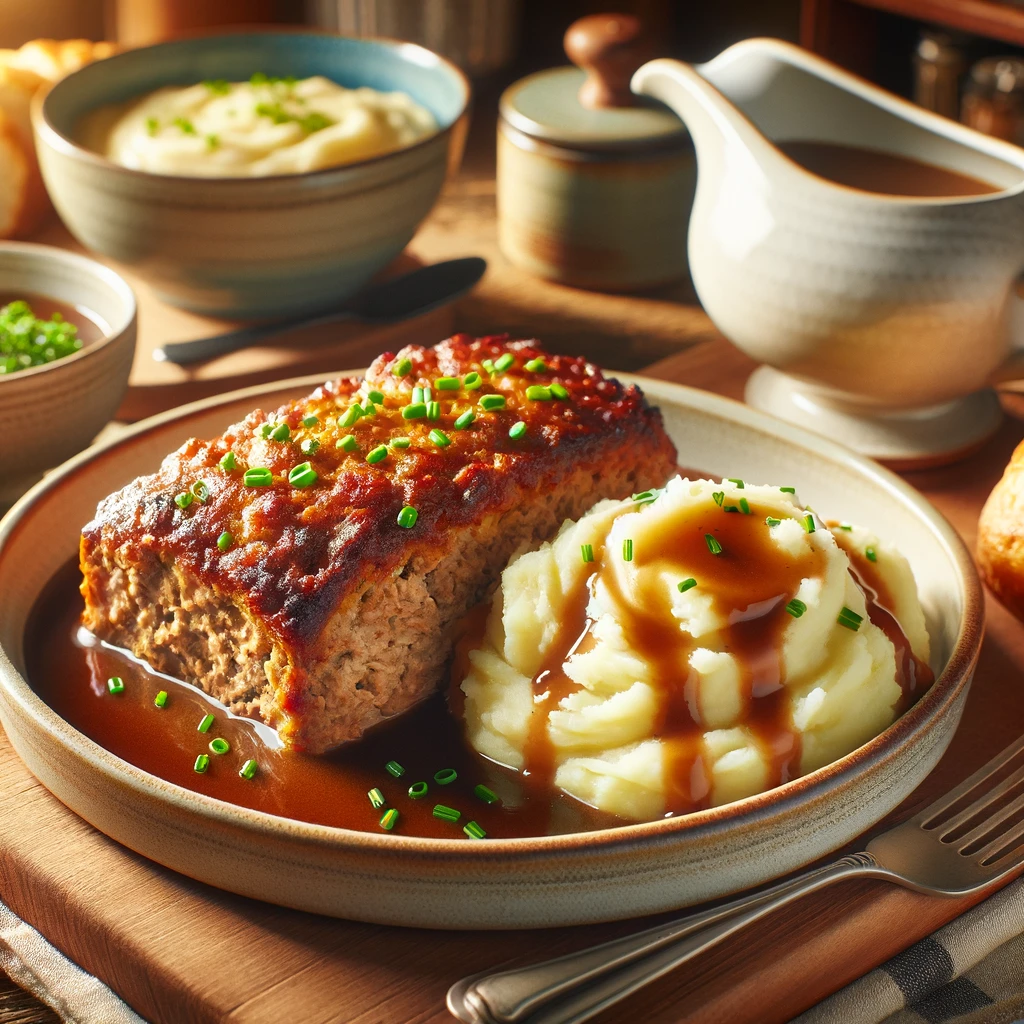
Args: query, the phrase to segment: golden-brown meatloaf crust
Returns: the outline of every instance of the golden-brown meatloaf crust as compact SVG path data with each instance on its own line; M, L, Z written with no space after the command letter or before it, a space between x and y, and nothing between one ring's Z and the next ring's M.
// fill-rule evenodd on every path
M995 595L1019 618L1024 619L1024 442L1015 450L1003 474L987 500L979 521L977 556L983 578Z
M357 737L368 727L409 707L436 689L452 649L452 626L489 591L514 551L552 536L566 518L576 518L598 500L660 485L674 472L676 455L657 410L648 406L639 389L607 378L583 359L547 355L536 342L459 335L432 348L411 347L376 359L364 378L336 380L268 415L258 410L212 441L190 440L165 460L156 474L136 480L102 502L81 538L85 626L163 671L195 683L240 713L256 714L277 727L286 744L315 753ZM262 468L268 484L253 487L254 468ZM428 385L430 396L413 394Z

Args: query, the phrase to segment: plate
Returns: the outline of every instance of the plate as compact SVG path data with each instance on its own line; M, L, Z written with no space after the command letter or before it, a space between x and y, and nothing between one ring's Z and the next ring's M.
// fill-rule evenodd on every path
M224 890L307 911L384 924L439 928L507 929L583 924L661 912L716 898L786 874L842 846L895 808L935 766L957 727L981 644L983 625L982 590L969 553L951 526L926 500L890 472L822 438L715 395L643 377L616 375L641 386L651 402L659 405L683 463L713 474L795 486L820 515L861 523L898 545L913 566L929 623L937 681L923 699L882 734L843 759L767 793L691 815L582 834L475 842L371 834L304 823L238 807L177 787L127 764L71 727L35 695L25 680L24 630L29 611L50 577L77 552L79 529L91 516L99 499L147 471L190 436L214 436L257 406L271 408L312 391L324 378L308 377L252 388L192 404L142 422L115 442L82 452L34 488L0 521L0 719L14 747L36 777L65 804L109 837L161 864Z

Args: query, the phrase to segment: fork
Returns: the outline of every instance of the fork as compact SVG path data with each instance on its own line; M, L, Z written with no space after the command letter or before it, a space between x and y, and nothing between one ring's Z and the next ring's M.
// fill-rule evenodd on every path
M448 1011L467 1024L576 1024L605 1009L755 921L805 895L847 878L883 879L924 894L958 896L974 893L1003 881L1024 863L1024 736L962 783L913 817L872 838L863 849L764 890L676 920L578 952L522 968L474 975L452 985L447 996Z

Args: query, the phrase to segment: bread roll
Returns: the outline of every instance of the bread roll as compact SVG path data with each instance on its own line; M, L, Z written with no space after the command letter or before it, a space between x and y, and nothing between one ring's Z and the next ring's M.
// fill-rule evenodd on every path
M26 146L20 128L0 108L0 238L17 238L28 234L38 225L49 209L49 202L31 148Z
M1024 441L1015 450L1000 480L991 493L981 513L979 528L977 557L982 576L992 591L1006 607L1018 617L1024 619Z

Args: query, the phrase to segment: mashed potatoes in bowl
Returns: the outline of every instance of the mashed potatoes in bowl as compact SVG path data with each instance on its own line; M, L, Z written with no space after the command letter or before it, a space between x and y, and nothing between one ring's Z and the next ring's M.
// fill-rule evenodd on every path
M826 525L787 488L675 477L665 488L622 502L602 502L576 523L566 523L554 542L514 559L504 572L482 636L469 641L463 688L467 734L477 752L600 809L634 821L685 813L760 793L836 760L884 730L932 684L927 630L910 565L898 551L866 530L847 524Z

